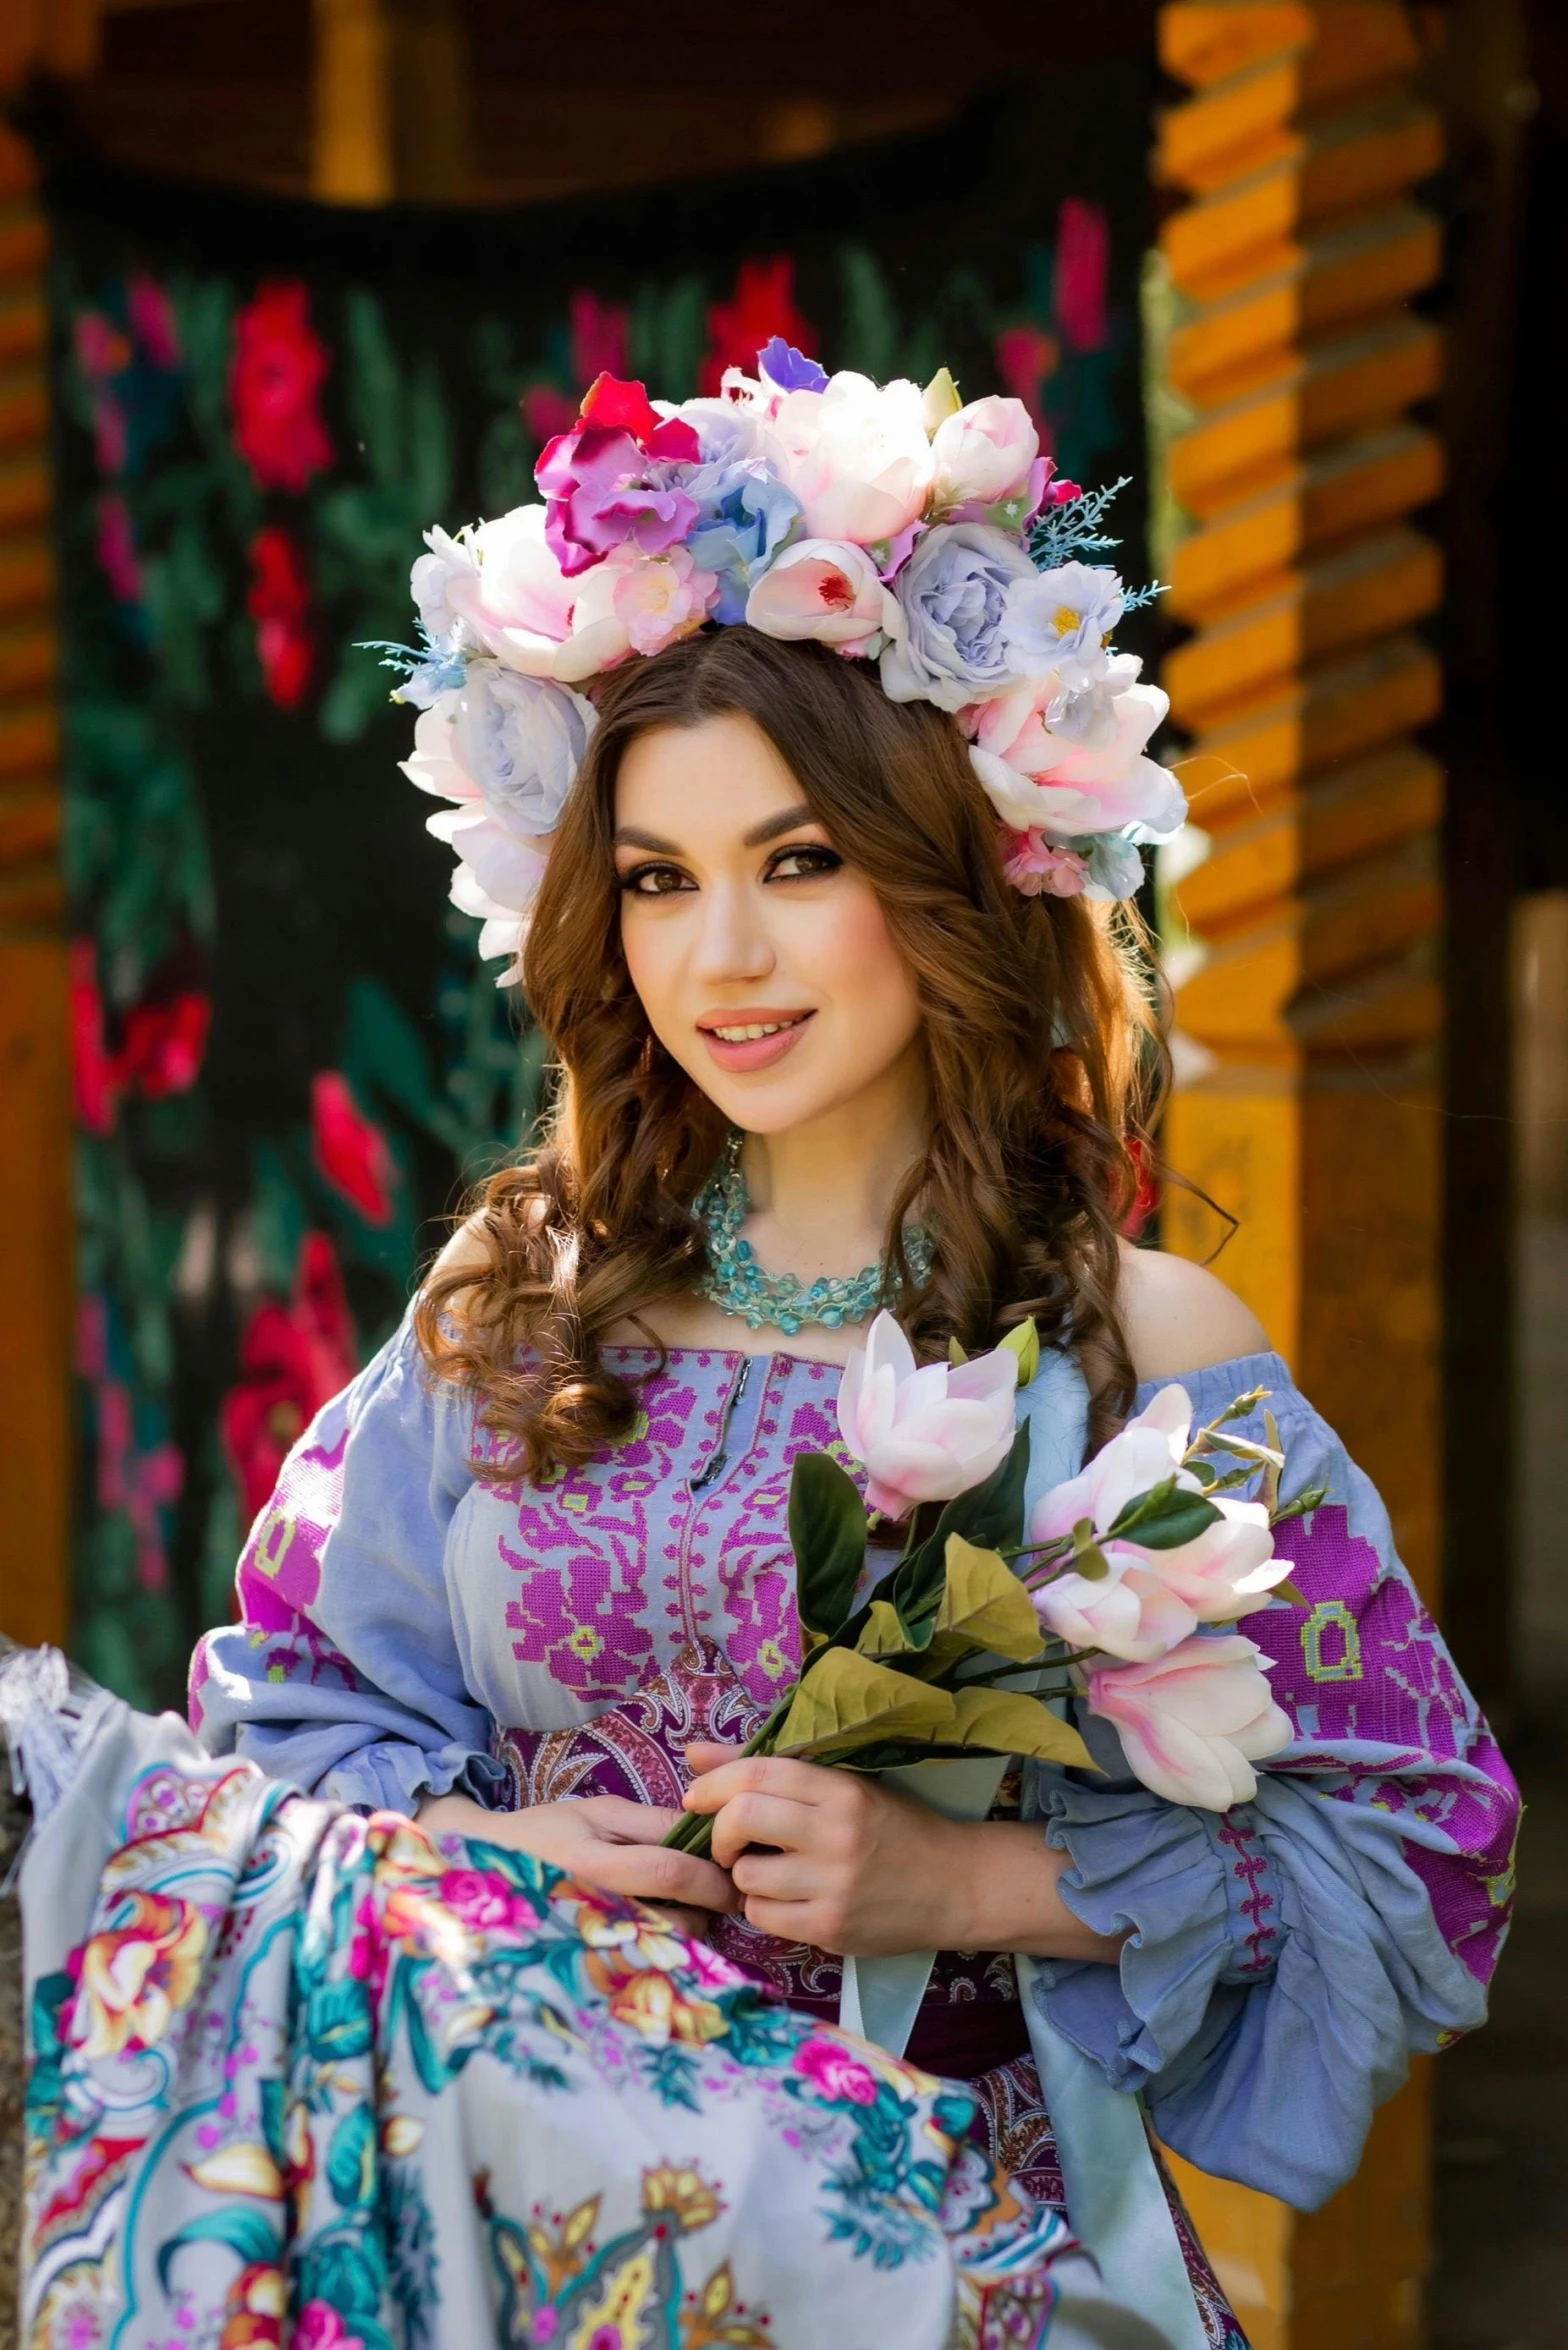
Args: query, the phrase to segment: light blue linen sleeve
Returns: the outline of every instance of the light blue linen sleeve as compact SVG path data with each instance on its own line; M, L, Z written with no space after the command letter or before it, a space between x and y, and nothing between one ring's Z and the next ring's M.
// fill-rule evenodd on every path
M1047 2017L1123 2091L1141 2093L1163 2139L1200 2167L1313 2209L1354 2174L1374 2108L1403 2081L1411 2051L1433 2048L1485 2018L1485 1985L1505 1931L1518 1798L1500 1756L1396 1556L1381 1502L1273 1355L1234 1360L1182 1378L1201 1422L1253 1387L1269 1388L1287 1454L1286 1493L1326 1485L1324 1505L1277 1536L1307 1607L1278 1603L1242 1624L1270 1661L1272 1690L1298 1734L1260 1773L1256 1798L1221 1815L1169 1804L1133 1778L1114 1730L1079 1706L1076 1716L1104 1776L1035 1768L1028 1776L1025 1807L1072 1862L1060 1881L1065 1903L1096 1932L1127 1935L1119 1965L1041 1961L1033 1991Z
M491 1803L506 1782L489 1752L490 1718L471 1694L463 1632L444 1573L447 1529L470 1483L471 1408L460 1395L426 1377L408 1316L354 1383L325 1405L288 1455L273 1496L253 1526L237 1571L239 1621L204 1634L192 1659L190 1723L209 1752L236 1751L305 1791L360 1807L412 1812L422 1795L457 1791Z

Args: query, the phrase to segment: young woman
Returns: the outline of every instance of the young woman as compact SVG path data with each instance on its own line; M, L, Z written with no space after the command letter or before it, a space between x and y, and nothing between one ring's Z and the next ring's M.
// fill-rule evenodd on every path
M1019 523L993 473L986 524L922 478L923 539L899 570L897 513L803 542L796 580L764 533L748 596L726 614L722 566L691 518L667 512L672 460L622 406L601 429L643 435L590 528L588 427L540 466L552 499L543 528L465 549L434 534L420 593L437 647L469 644L468 678L435 699L411 773L458 803L441 825L483 882L459 902L503 920L501 865L547 849L520 977L560 1069L547 1140L491 1179L389 1345L299 1443L240 1563L241 1622L207 1635L192 1673L199 1736L317 1793L514 1849L652 1903L819 2018L838 2015L842 1956L941 1952L908 2049L917 2065L975 2087L998 2159L1048 2205L1064 2201L1052 2115L1146 2163L1137 2097L1165 2141L1201 2166L1311 2207L1353 2175L1372 2111L1423 2049L1477 2023L1504 1923L1512 1786L1394 1554L1384 1511L1239 1302L1207 1271L1122 1241L1159 1053L1128 917L1094 881L1096 821L1039 829L1017 794L1086 785L1062 748L1083 695L1082 746L1125 688L1054 573L1056 667L1029 707L1049 747L1030 773L1002 652L981 641L998 611L1039 619L992 540ZM1019 1406L1032 1426L1032 1492L1063 1479L1162 1383L1179 1380L1206 1421L1246 1390L1267 1389L1288 1457L1287 1490L1328 1489L1294 1536L1292 1579L1305 1600L1251 1618L1294 1737L1228 1812L1171 1802L1135 1778L1109 1725L1079 1712L1103 1771L1015 1772L984 1823L953 1823L862 1774L735 1754L800 1661L785 1507L794 1455L834 1444L839 1372L885 1302L924 1358L984 1350L1032 1316L1047 1351ZM522 817L514 767L485 769L477 700L549 678L576 779ZM798 410L862 379L787 383L788 353L751 424L812 527ZM675 619L625 643L623 587L538 617L580 540L588 582L610 569ZM1193 2300L1169 2337L1233 2345L1241 2335L1177 2213ZM683 1803L713 1814L711 1860L662 1846ZM628 501L686 540L633 555ZM560 682L592 671L611 631L593 718ZM931 577L961 559L960 595Z

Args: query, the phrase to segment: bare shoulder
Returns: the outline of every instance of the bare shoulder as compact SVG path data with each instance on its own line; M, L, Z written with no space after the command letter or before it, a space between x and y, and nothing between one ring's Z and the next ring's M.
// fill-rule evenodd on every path
M1159 1251L1122 1246L1120 1300L1123 1324L1136 1376L1141 1380L1173 1377L1242 1355L1269 1350L1270 1341L1259 1320L1226 1285L1200 1265Z

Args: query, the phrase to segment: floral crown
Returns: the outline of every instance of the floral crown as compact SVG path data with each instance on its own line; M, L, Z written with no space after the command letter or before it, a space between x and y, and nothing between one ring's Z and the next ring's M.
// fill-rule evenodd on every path
M998 396L963 404L945 368L926 387L825 370L777 337L759 355L757 377L727 370L720 397L651 403L643 386L602 374L586 394L577 423L546 446L535 472L544 499L455 533L433 528L411 574L422 647L381 649L404 675L395 697L419 708L409 780L453 805L428 820L459 858L450 896L483 923L479 953L516 957L560 812L596 721L588 692L610 669L713 624L749 626L777 639L822 641L844 657L876 661L891 700L924 700L953 715L1002 826L1006 876L1020 891L1109 900L1131 896L1143 876L1139 844L1170 839L1186 816L1180 784L1144 751L1168 701L1109 640L1120 617L1159 590L1129 596L1113 568L1080 559L1116 545L1099 528L1112 488L1088 495L1056 474L1022 401Z

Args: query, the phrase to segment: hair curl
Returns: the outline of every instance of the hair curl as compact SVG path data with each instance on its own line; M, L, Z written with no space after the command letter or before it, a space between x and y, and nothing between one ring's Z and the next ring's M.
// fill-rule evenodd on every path
M752 719L792 770L814 815L870 878L920 991L931 1113L928 1147L892 1204L888 1245L902 1266L900 1231L915 1211L937 1244L932 1279L900 1315L918 1355L944 1354L952 1336L974 1353L1032 1314L1044 1339L1087 1349L1094 1369L1096 1436L1127 1410L1135 1382L1117 1310L1118 1236L1137 1184L1129 1140L1145 1137L1165 1073L1136 916L1130 910L1015 892L1002 875L997 826L952 719L928 705L891 703L870 665L730 627L619 667L599 691L599 725L563 814L524 952L525 995L557 1058L557 1091L546 1141L481 1185L464 1207L474 1247L430 1277L416 1308L417 1336L433 1373L473 1391L492 1443L482 1473L502 1479L581 1462L631 1428L637 1389L605 1360L606 1333L690 1286L706 1260L691 1204L725 1141L723 1116L652 1036L622 955L612 843L617 772L628 746L642 733L738 714Z

